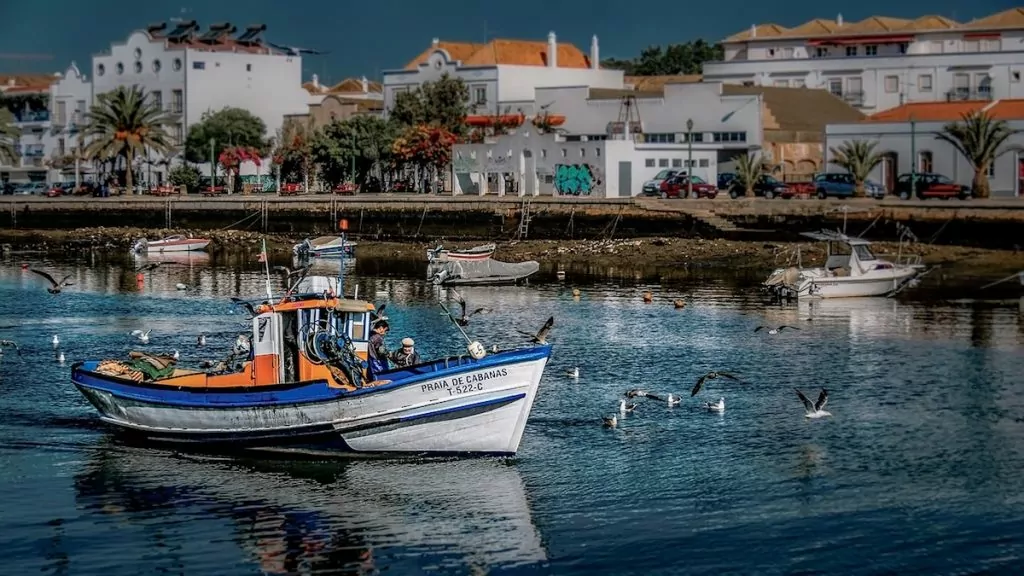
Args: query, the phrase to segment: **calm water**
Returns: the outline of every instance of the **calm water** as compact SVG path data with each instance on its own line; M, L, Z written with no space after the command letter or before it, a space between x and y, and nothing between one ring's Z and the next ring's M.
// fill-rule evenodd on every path
M674 286L573 282L463 290L471 306L491 306L495 313L476 317L469 331L484 344L514 342L513 328L535 328L554 314L554 352L518 456L514 459L277 461L183 454L126 445L95 420L93 410L68 382L69 367L56 364L49 338L59 333L67 360L121 356L136 346L126 334L135 328L153 328L149 350L182 352L182 363L204 360L216 346L226 351L246 320L225 303L228 295L258 296L265 283L251 260L222 268L200 260L157 269L139 291L132 269L98 259L45 264L74 274L77 285L56 298L46 293L37 278L18 268L18 259L0 263L0 337L18 340L26 350L21 361L9 349L0 366L0 539L4 574L250 574L323 573L796 574L913 574L1015 573L1024 563L1024 322L1018 302L1006 305L932 304L887 300L766 306L756 294L710 276ZM412 334L427 355L462 350L461 337L438 311L436 289L416 279L370 275L379 266L361 263L351 271L362 296L389 305L394 340ZM614 430L602 429L600 416L613 413L623 390L634 387L688 395L679 408L645 401ZM687 398L694 378L708 369L734 369L752 381L747 385L711 383L698 399ZM822 385L829 389L832 419L807 422L793 386L815 396ZM769 337L751 332L759 323L798 325L802 330ZM723 416L701 412L696 401L724 396L728 408ZM200 330L210 335L207 350L193 345ZM681 294L690 304L679 312L669 302ZM578 383L563 375L572 366L582 367ZM644 306L639 295L649 288L658 298Z

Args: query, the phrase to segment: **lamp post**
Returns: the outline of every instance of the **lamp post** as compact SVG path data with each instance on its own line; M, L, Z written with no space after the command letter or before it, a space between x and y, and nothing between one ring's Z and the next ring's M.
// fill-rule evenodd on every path
M912 113L909 118L910 122L911 153L911 187L910 194L911 198L916 197L917 164L916 145L916 122Z
M687 171L687 196L692 198L692 169L693 165L692 154L692 136L693 122L692 118L687 120L686 124L687 132L687 146L688 150Z

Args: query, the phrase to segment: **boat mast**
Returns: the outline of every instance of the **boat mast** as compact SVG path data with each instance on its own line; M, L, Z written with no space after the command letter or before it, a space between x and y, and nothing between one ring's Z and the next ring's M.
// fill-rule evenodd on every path
M339 227L341 231L341 243L340 258L338 278L338 298L344 298L344 266L346 254L347 244L346 232L348 228L348 220L343 218L339 223Z

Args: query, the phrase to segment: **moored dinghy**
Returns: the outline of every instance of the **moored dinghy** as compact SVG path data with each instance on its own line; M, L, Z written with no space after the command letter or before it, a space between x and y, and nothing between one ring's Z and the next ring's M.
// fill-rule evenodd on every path
M158 253L200 251L205 249L211 241L210 239L200 238L189 238L182 235L173 235L157 240L138 239L131 249L135 254L145 253L153 254Z
M461 250L450 250L444 249L442 245L427 251L427 258L429 263L445 263L451 261L483 261L492 257L496 249L496 245L492 243Z
M333 278L313 277L303 281L292 296L254 306L251 331L252 346L241 358L220 363L215 371L190 370L172 364L159 371L141 370L139 365L115 361L83 361L72 366L72 382L95 407L105 422L155 441L219 444L231 447L294 446L360 452L514 454L517 450L551 350L550 345L538 344L487 355L480 343L470 344L468 355L454 356L377 374L375 381L367 382L364 367L374 306L368 302L335 296Z
M341 236L322 236L314 239L307 239L297 244L293 248L293 252L296 256L303 257L307 256L321 258L337 257L343 254L348 258L354 258L357 244Z

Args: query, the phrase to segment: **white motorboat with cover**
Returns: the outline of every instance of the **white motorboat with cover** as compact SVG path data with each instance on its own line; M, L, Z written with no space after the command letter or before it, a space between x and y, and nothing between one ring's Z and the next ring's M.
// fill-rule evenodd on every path
M307 239L297 244L293 248L293 254L300 257L314 257L327 258L340 256L343 252L346 258L354 258L355 254L356 242L349 241L341 236L324 236L312 239Z
M782 298L837 298L890 296L912 283L925 270L919 256L902 254L902 243L896 262L880 259L871 252L869 241L836 232L823 231L803 233L803 236L826 243L826 261L823 267L805 268L799 265L775 269L762 286Z
M203 238L189 238L182 235L173 235L157 240L138 239L132 247L132 252L137 253L157 253L178 252L199 251L204 250L211 240Z
M482 261L491 258L496 249L496 245L492 243L469 248L464 250L445 250L441 244L436 248L427 251L427 258L429 263L445 263L451 261Z
M539 263L535 261L530 261L518 263L508 263L490 259L479 261L451 261L444 264L429 267L430 279L434 284L443 285L490 285L513 284L525 279L539 270Z

